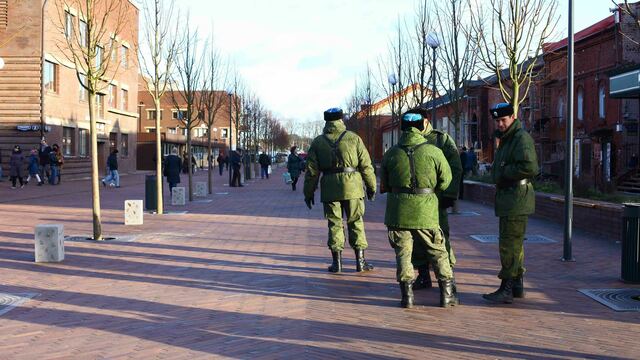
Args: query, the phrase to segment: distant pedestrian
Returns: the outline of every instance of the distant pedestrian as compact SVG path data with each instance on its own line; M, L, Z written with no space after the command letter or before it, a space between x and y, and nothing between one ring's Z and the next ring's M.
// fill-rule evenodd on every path
M14 148L10 158L10 177L12 185L11 188L14 189L16 188L16 180L19 180L20 186L23 189L24 185L22 174L24 163L24 156L22 153L20 146L16 145Z
M269 180L269 173L268 171L271 164L271 160L269 156L265 153L263 152L259 157L259 162L261 166L261 178L264 179L265 177Z
M216 160L218 164L219 171L219 175L222 176L223 174L223 169L225 165L225 157L223 152L220 152Z
M31 151L28 161L29 161L28 166L28 176L26 181L27 185L30 181L31 177L34 177L38 182L38 186L41 186L43 183L39 173L39 163L38 150L34 148Z
M107 160L108 175L102 180L103 186L106 186L108 182L111 187L115 183L115 188L120 188L120 182L118 170L118 164L117 157L118 151L117 149L113 149Z
M57 153L58 150L59 152L59 148L57 144L52 145L52 149L49 153L49 163L50 169L49 184L54 185L58 184L57 183L59 171Z
M468 161L470 169L473 175L477 175L478 173L478 162L474 147L472 146L471 146L468 151L467 161Z
M468 177L471 171L471 167L469 163L469 154L468 154L466 146L463 146L461 149L459 156L460 156L460 160L462 167L463 171L463 175L462 178Z
M166 178L169 185L169 194L171 194L173 189L180 181L180 174L182 166L181 160L178 154L178 149L174 147L172 150L171 154L166 157L165 162L164 171L164 175Z
M241 183L241 177L240 173L242 160L242 151L239 147L237 150L231 152L229 155L231 169L233 173L231 182L230 187L244 187Z
M38 153L39 156L40 174L43 183L46 178L50 183L50 170L51 172L50 163L50 153L52 149L47 143L43 137Z
M290 150L290 155L289 153L287 164L287 168L292 180L292 191L295 191L297 182L304 165L304 161L298 156L297 151L297 147L293 146Z

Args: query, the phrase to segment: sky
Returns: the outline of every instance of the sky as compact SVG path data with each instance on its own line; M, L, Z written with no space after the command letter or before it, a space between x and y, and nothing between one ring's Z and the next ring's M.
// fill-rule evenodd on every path
M367 62L375 68L378 57L385 55L390 39L395 35L397 19L412 19L417 4L415 0L235 0L231 1L209 0L178 0L181 9L190 13L191 23L198 28L201 37L207 37L213 32L214 40L219 50L232 61L247 85L261 100L266 107L284 121L291 119L303 122L320 120L324 110L333 107L343 107L346 100L352 93L356 79L366 70ZM574 0L574 7L576 32L610 15L609 8L613 6L610 0ZM559 0L559 12L561 16L558 29L559 38L566 37L568 0Z

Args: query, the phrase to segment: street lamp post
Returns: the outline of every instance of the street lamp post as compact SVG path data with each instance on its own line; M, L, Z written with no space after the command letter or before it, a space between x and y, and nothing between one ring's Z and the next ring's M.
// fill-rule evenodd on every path
M232 105L232 98L233 92L230 90L228 90L227 93L229 100L229 129L228 133L229 143L229 152L227 155L228 166L228 170L229 182L228 180L229 187L231 187L232 175L231 155L232 147Z
M432 101L431 120L432 126L436 127L435 126L436 110L435 98L436 94L436 50L440 45L440 41L436 32L432 32L427 35L425 40L427 45L431 47L433 51L432 72Z
M388 76L388 80L391 86L392 91L391 94L391 125L392 123L391 130L391 142L390 146L394 146L395 123L395 86L397 83L397 79L396 75L392 73Z
M567 71L568 75L567 82L567 92L568 90L567 105L566 149L565 154L565 219L564 230L563 253L562 261L575 261L572 254L572 233L573 211L573 162L574 158L573 137L573 114L574 82L574 59L573 0L568 0L568 27L567 50L568 59L567 60Z

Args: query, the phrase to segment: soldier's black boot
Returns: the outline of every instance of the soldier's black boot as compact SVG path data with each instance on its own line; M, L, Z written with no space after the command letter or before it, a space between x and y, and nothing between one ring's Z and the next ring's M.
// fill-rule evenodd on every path
M516 298L524 298L525 296L524 284L523 280L523 276L517 277L519 278L514 279L513 288L513 297Z
M328 271L334 273L338 273L342 271L342 260L341 251L332 251L332 265L328 267Z
M413 285L413 289L415 290L428 288L432 288L432 282L429 271L429 265L428 263L425 265L421 265L417 267L418 271L418 275Z
M402 296L401 303L401 307L406 308L412 308L414 304L414 297L412 287L412 282L401 282L399 283L400 287Z
M362 249L357 249L355 250L356 262L356 268L357 272L361 272L373 270L374 266L368 263L367 262L364 255L364 250Z
M440 291L440 306L445 308L457 305L459 305L459 300L457 294L456 288L454 287L455 281L452 277L452 279L438 280Z
M506 303L508 304L513 303L513 286L514 282L513 279L503 279L499 288L499 289L492 293L483 295L484 299L497 303Z

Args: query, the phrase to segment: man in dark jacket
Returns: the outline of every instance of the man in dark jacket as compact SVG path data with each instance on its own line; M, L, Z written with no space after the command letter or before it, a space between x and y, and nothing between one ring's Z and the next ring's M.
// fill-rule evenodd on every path
M180 157L176 154L178 154L178 150L174 146L170 155L165 158L164 170L164 174L169 184L169 194L171 194L173 189L180 181L180 172L182 168L182 163Z
M232 179L230 187L244 187L241 183L241 177L240 173L242 158L241 152L243 151L239 148L236 150L231 152L229 156L232 174Z
M38 153L40 162L40 175L43 182L45 181L45 175L48 180L50 176L50 154L52 149L47 143L43 137Z
M266 175L267 180L269 178L269 174L268 170L270 165L271 165L271 160L269 156L265 153L263 152L259 157L259 162L261 166L261 178L264 179Z
M223 174L223 169L225 165L225 157L223 152L220 152L216 160L218 164L219 172L220 176L224 175Z
M119 178L117 157L118 151L117 149L113 149L107 160L108 176L103 179L102 182L103 186L107 186L107 182L111 184L115 183L115 187L118 188L120 187Z

